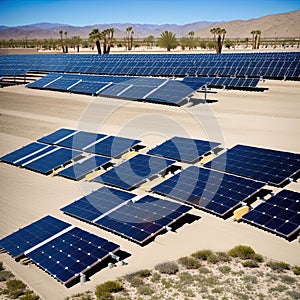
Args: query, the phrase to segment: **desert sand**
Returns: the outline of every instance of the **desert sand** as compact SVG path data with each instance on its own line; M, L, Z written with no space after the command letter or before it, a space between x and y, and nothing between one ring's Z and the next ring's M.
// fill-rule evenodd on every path
M270 88L264 92L253 92L217 90L217 94L208 94L213 103L190 105L180 108L161 105L46 91L33 90L20 86L4 88L0 90L1 115L0 122L0 156L1 156L62 127L76 128L141 139L147 150L174 135L221 141L224 147L229 148L239 143L299 153L300 119L300 82L266 80L258 85ZM55 216L74 225L106 238L121 245L121 249L132 255L125 260L129 265L123 266L119 262L115 268L105 268L92 276L88 282L76 285L68 289L34 265L24 265L17 263L6 253L0 253L0 260L14 273L44 299L61 299L81 291L92 290L99 283L145 268L153 268L156 264L189 255L197 250L207 248L217 251L225 251L239 244L249 245L257 252L269 258L283 261L293 264L300 264L300 244L297 238L291 242L272 234L244 223L233 222L233 217L225 220L194 208L191 213L201 218L190 224L185 224L174 232L170 232L157 236L153 242L143 247L113 234L65 215L59 209L101 185L84 182L76 182L56 176L46 176L9 165L0 163L0 177L1 199L0 238L9 234L48 214ZM289 183L286 188L300 192L300 182ZM138 189L139 194L145 193L144 189ZM202 98L204 94L198 94L195 98ZM148 187L155 184L147 183Z

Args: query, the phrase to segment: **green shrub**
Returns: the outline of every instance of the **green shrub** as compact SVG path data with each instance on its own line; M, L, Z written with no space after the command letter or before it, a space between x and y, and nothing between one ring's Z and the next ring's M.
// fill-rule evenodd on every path
M255 261L260 263L265 261L264 260L264 259L262 255L254 253L256 254L252 255L251 259Z
M17 280L13 279L15 280L11 280L6 283L8 289L11 290L16 290L25 289L26 287L25 283L21 282L23 281Z
M201 266L200 262L196 259L192 257L183 257L178 260L178 262L182 265L188 269L197 269Z
M109 300L114 298L112 294L110 293L115 293L123 290L124 289L122 285L117 281L108 281L104 283L97 286L96 287L95 296L96 294L97 299L102 300Z
M171 281L164 278L162 278L161 281L162 285L166 288L168 289L172 287L172 282Z
M282 292L288 289L288 287L284 285L278 284L277 286L269 288L269 291L270 293L275 292Z
M230 256L225 252L216 252L216 254L218 257L219 262L230 262L232 260Z
M189 273L187 272L183 272L178 275L178 276L181 282L182 283L186 284L190 284L194 282L194 277Z
M161 279L161 275L158 273L156 272L152 274L151 282L157 282Z
M209 256L210 258L210 256L214 254L213 253L212 251L208 249L203 249L205 250L201 250L196 252L192 254L192 258L193 257L197 259L203 260L207 260Z
M142 278L138 277L129 277L127 278L126 276L127 281L131 284L132 287L138 287L145 284L144 283L144 282Z
M219 256L215 255L217 254L213 254L211 255L207 258L207 262L213 264L217 264L219 261L220 263Z
M2 281L6 281L10 278L14 277L14 275L9 271L3 270L1 271L0 272L0 282Z
M213 272L207 268L203 266L198 269L198 270L200 274L207 274Z
M38 300L39 298L39 296L35 295L33 291L29 290L26 290L25 295L19 298L21 300Z
M297 300L300 299L300 293L296 291L292 290L288 291L287 292L287 293L291 298L296 300L297 298Z
M228 266L221 266L219 267L218 268L218 269L221 273L226 274L227 274L231 272L231 268Z
M162 263L155 266L155 269L159 271L160 273L172 275L170 274L176 274L179 270L178 264L175 262L165 262L167 263Z
M292 284L296 282L297 281L296 278L292 277L288 275L287 275L283 274L285 275L280 275L280 278L282 282L288 284Z
M4 263L0 261L0 271L4 270L3 264Z
M141 270L135 273L135 275L143 278L147 278L147 277L151 276L152 272L151 271L147 269L142 269L144 270Z
M275 271L280 272L287 270L291 269L290 268L290 265L284 262L270 261L266 264L266 265L271 268L271 269Z
M245 275L243 278L244 281L249 283L256 284L258 283L257 277L255 276L249 275Z
M253 268L257 268L259 267L258 263L254 260L247 260L242 262L243 267Z
M223 292L224 290L224 288L220 287L216 287L210 291L213 293L215 293L219 294Z
M300 266L294 266L292 269L293 273L296 275L300 275Z
M234 257L238 257L242 259L251 259L255 252L251 247L242 245L239 245L235 247L228 251L228 255Z
M137 289L138 294L145 295L151 295L155 292L154 291L149 285L141 285L143 286L139 286Z

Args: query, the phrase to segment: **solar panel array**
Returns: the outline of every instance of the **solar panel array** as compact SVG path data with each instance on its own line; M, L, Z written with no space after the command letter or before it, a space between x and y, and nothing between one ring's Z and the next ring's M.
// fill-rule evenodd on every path
M265 184L252 180L207 169L194 166L191 166L156 186L152 188L152 191L165 196L191 204L197 207L221 216L224 216L237 207L244 201L256 194Z
M174 137L170 139L150 150L147 153L151 155L161 156L167 158L185 162L190 163L196 162L200 157L209 152L213 149L220 145L220 143L206 141L194 139L178 137Z
M165 171L168 167L174 163L174 161L166 159L148 155L143 154L139 154L134 157L111 169L93 179L93 181L121 188L127 190L133 189L134 188L142 183L147 179L157 174Z
M158 78L152 78L124 76L97 76L87 75L65 74L50 74L40 79L41 83L38 81L28 84L27 87L32 88L55 90L61 91L104 96L135 100L143 100L149 102L153 102L178 105L184 100L191 96L195 91L193 87L182 83L181 81ZM46 80L49 75L49 81Z
M270 231L286 238L290 238L293 234L296 236L300 229L300 193L294 191L286 190L279 191L280 192L256 207L242 217L242 220L266 230Z
M96 191L80 199L61 209L65 213L100 226L108 230L125 237L141 245L187 213L191 207L167 200L154 197L148 195L138 199L136 195L131 193L106 187L102 187Z
M222 154L206 164L204 165L207 167L234 174L241 176L250 178L274 185L279 186L284 183L287 179L292 177L300 171L300 154L293 153L250 146L242 145L237 145Z
M16 258L25 255L60 282L66 284L101 261L120 249L120 246L107 240L83 230L73 226L70 224L50 216L47 216L11 234L0 240L0 247L4 249Z
M239 77L262 77L266 78L299 80L300 70L299 60L300 52L275 52L273 53L249 53L217 54L152 54L104 55L82 54L53 55L49 54L45 55L2 55L0 58L0 75L21 75L30 70L35 71L60 72L94 74L149 76L174 76L178 77L191 76L217 76L222 77L226 76Z

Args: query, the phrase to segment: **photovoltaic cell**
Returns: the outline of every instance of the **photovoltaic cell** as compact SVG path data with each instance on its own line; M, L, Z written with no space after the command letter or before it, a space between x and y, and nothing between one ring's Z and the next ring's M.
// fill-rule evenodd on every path
M231 175L208 169L191 166L156 186L152 188L152 191L165 196L188 203L221 216L225 215L241 204L242 201L244 201L258 192L264 185L263 183Z
M59 281L64 284L79 276L80 274L101 261L113 253L120 249L120 246L107 240L85 231L78 228L74 228L61 235L38 248L28 253L27 256L39 266Z
M100 141L89 147L85 149L85 151L111 157L118 157L127 151L132 147L136 145L142 141L138 140L131 139L115 136L110 136L105 139Z
M148 154L162 156L166 158L174 159L180 161L191 163L195 162L201 156L205 154L221 144L219 143L206 141L194 139L179 137L173 137L149 151L148 150Z
M72 165L57 173L60 175L67 178L75 180L79 180L92 171L99 168L110 160L110 158L105 157L96 155L92 155L87 158L85 158L82 160L78 161Z
M65 138L70 135L75 133L77 131L70 129L62 128L50 134L39 139L38 138L38 142L50 144L56 144L56 142L64 138Z
M94 181L118 187L128 190L136 186L148 178L167 169L174 161L152 156L141 154L139 154L134 157L130 159L97 177L92 181Z
M251 178L257 180L274 185L281 185L289 178L296 174L300 169L300 154L293 153L261 148L242 145L237 145L206 164L204 166L211 168L245 177Z
M273 196L269 199L257 206L249 212L242 217L242 220L260 228L264 229L288 239L292 236L296 236L300 229L300 193L294 191L286 190L282 190L277 194Z
M50 216L47 216L15 232L0 240L0 247L4 249L8 252L14 257L18 257L24 254L24 252L44 241L63 230L67 228L72 225L65 222Z
M131 193L111 188L105 187L101 187L101 188L72 203L61 209L63 212L78 218L91 222L112 209L122 204L126 201L136 196L136 195Z

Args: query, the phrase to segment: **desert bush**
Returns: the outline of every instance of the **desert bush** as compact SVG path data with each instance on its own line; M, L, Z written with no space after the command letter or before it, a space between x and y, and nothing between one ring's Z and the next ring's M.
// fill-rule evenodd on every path
M259 267L258 263L254 260L250 259L252 260L247 260L242 262L243 267L253 268L257 268Z
M21 300L38 300L39 298L40 297L35 294L34 293L34 292L30 290L26 290L25 294L23 294L25 295L19 298ZM82 297L81 299L83 299Z
M252 255L251 258L253 260L260 263L265 261L264 260L264 259L262 255L256 253Z
M198 269L198 270L200 274L207 274L213 272L207 268L203 266Z
M7 291L9 296L14 299L19 297L23 295L25 291L26 286L23 282L19 280L14 279L6 282Z
M175 262L165 262L167 263L162 263L155 266L155 269L159 271L160 273L172 275L170 274L176 274L179 270L178 264Z
M255 276L249 275L245 275L243 278L244 281L249 283L256 284L258 283L257 277Z
M300 266L294 266L292 269L293 273L296 275L300 275Z
M168 289L172 287L172 282L171 281L164 278L162 278L161 281L162 285L166 288Z
M183 257L178 260L178 262L182 265L188 269L197 269L201 266L200 262L196 259L192 257Z
M287 275L283 274L285 275L280 275L280 277L281 281L287 284L292 284L296 282L297 281L296 278L292 277L288 275Z
M221 266L219 267L218 268L218 269L221 273L226 274L227 274L231 272L231 268L228 266Z
M220 262L219 256L215 255L217 254L213 254L211 255L207 258L207 262L211 264L216 264Z
M112 294L110 293L115 293L123 290L124 289L122 285L117 281L108 281L104 283L97 286L96 287L95 296L96 294L97 299L102 300L109 300L114 298Z
M205 250L201 250L196 252L192 254L192 258L193 257L197 259L203 260L207 260L212 254L213 256L213 252L212 251L208 249L203 249Z
M181 282L182 283L186 284L190 284L194 282L194 277L189 273L187 272L183 272L178 275L178 276Z
M267 266L271 268L271 269L275 271L280 272L287 270L291 269L290 268L290 265L284 262L270 261L265 265Z
M161 275L158 273L156 272L152 274L151 282L157 282L161 279Z
M132 287L138 287L145 284L144 283L144 282L142 278L135 276L125 276L125 277L129 283L130 283Z
M230 262L232 260L230 256L225 252L216 252L216 254L218 257L219 262Z
M288 289L289 288L285 285L279 284L277 286L269 288L269 291L270 293L275 292L282 292Z
M153 288L152 288L148 285L144 284L146 285L139 286L137 289L137 293L141 295L152 295L154 292Z
M238 257L242 259L251 259L255 252L251 247L242 245L237 245L239 246L236 246L230 250L228 251L228 255L234 257Z
M9 271L3 270L1 271L0 272L0 282L2 281L6 281L10 278L14 277L14 275Z
M292 290L290 290L286 292L291 298L296 300L300 299L300 292Z
M0 261L0 271L4 270L3 264L4 263Z

